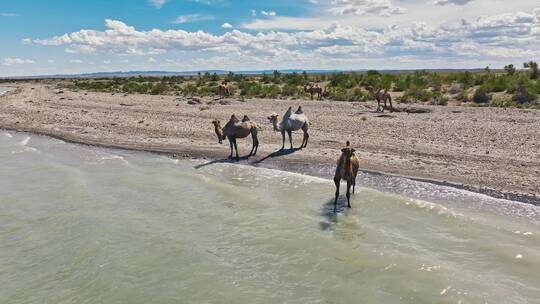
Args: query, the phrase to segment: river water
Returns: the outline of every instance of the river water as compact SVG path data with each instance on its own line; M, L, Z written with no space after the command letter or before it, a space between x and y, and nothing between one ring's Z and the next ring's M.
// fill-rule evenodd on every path
M378 183L365 174L360 176L361 187L352 200L353 209L332 213L333 184L330 180L268 169L220 163L205 165L203 161L176 160L152 154L113 150L70 144L55 139L0 130L0 303L374 303L540 303L540 208L455 189L396 178L379 178ZM373 189L372 184L392 185L395 194Z
M14 89L10 87L6 87L0 86L0 95L2 95L8 92L13 90Z

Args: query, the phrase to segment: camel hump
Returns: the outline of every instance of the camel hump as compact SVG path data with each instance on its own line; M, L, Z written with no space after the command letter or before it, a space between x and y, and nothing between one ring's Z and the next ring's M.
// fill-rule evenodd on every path
M242 122L245 122L250 121L250 118L246 115L245 114L242 120Z
M304 112L301 106L299 106L295 113L296 114L303 114Z

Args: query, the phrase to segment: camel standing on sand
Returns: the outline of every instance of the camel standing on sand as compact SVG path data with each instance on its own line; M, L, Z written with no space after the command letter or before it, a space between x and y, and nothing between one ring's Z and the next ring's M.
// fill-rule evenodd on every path
M390 111L393 112L392 98L387 89L383 90L378 90L376 93L373 89L369 89L370 94L372 98L377 100L378 103L377 112L384 112L385 109L388 109L387 105L387 101L389 101L390 107ZM384 101L384 105L382 108L381 105L381 101Z
M347 182L347 190L346 194L348 206L348 208L351 208L350 199L350 191L351 185L353 188L352 192L355 192L356 179L359 168L360 159L355 155L355 149L350 147L350 142L347 140L346 147L341 150L342 153L339 159L338 158L337 166L334 178L334 182L336 187L334 207L334 212L338 211L337 210L337 202L339 195L340 182L343 180Z
M227 138L229 140L231 152L228 158L233 159L233 147L236 151L236 159L239 160L239 155L237 146L236 139L241 138L245 138L251 134L253 143L251 151L249 156L256 155L259 144L258 137L258 125L250 120L247 115L241 121L233 114L230 119L228 123L222 128L219 120L212 121L213 126L214 124L216 134L218 138L218 142L221 144L223 139Z
M283 150L285 145L285 132L287 132L289 137L291 150L293 149L292 138L292 131L302 130L304 134L302 144L299 148L303 148L307 147L309 136L308 130L309 128L309 121L307 117L303 111L300 105L298 109L294 114L292 111L292 107L290 107L284 115L282 121L278 125L278 114L274 113L269 116L268 119L273 125L274 131L281 132L282 136L282 146L281 150Z
M218 92L222 100L225 96L226 97L230 96L230 90L226 82L221 82L223 83L220 83L218 88Z
M304 91L305 93L309 93L311 97L311 100L313 100L314 96L314 94L317 94L317 100L321 100L322 98L322 88L317 85L313 86L304 85Z

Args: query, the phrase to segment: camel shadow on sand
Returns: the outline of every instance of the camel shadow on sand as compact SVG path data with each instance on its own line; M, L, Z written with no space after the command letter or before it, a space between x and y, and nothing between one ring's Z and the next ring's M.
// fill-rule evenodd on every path
M213 160L206 163L200 164L193 167L196 169L200 169L214 164L233 163L239 163L244 161L249 164L256 165L260 164L266 160L277 157L289 155L301 150L303 148L295 148L291 149L287 149L279 150L269 154L262 158L249 163L249 159L255 156L244 156L237 158L239 159L233 158L226 158Z
M302 150L302 148L294 148L290 149L284 149L273 152L262 158L253 162L254 165L259 164L271 158L279 157L289 155Z
M237 159L235 158L230 158L218 159L210 161L206 163L200 164L193 167L196 169L200 169L214 164L233 163L237 163L243 161L248 161L250 157L251 156L242 156Z

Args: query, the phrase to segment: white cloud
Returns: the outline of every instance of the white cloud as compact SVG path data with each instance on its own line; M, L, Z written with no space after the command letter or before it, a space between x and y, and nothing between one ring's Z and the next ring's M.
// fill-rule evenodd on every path
M80 64L84 63L82 60L78 59L72 59L68 62L76 64Z
M252 11L251 9L251 15L252 17L256 17L257 15L257 11L253 9Z
M154 58L152 57L151 56L148 60L149 63L154 63L158 61Z
M167 53L167 50L163 49L150 48L152 49L148 50L147 54L152 55L158 55Z
M261 14L265 16L268 16L272 17L277 15L278 14L274 11L263 11L265 10L261 11Z
M2 64L6 66L21 65L31 64L35 64L35 61L31 60L31 59L13 58L6 58L4 59Z
M223 23L221 27L225 29L230 29L234 27L229 23Z
M169 0L149 0L150 4L154 6L159 9L163 7L167 2Z
M83 30L46 39L36 39L31 42L42 45L63 46L69 49L121 55L146 55L183 52L193 59L183 59L183 66L196 63L215 64L220 67L237 64L236 68L247 65L253 67L277 68L284 65L289 66L311 65L314 61L319 68L337 66L363 65L369 62L385 65L390 63L409 64L417 63L420 68L430 63L437 64L444 62L455 64L476 62L481 63L503 59L530 57L540 51L540 9L530 13L520 12L481 17L473 20L465 20L459 23L447 23L436 25L418 22L405 26L393 26L372 29L351 25L331 24L321 29L294 31L275 31L254 33L235 30L220 35L216 35L202 31L167 30L155 29L147 31L140 31L120 21L106 20L106 30Z
M17 17L20 15L13 13L0 13L0 17Z
M382 16L387 16L404 13L406 11L404 8L394 5L391 0L331 0L332 8L328 9L332 13L337 16L351 15L355 15L374 14Z
M473 1L474 0L436 0L431 2L435 5L458 5L462 6L467 4Z
M201 21L211 20L216 19L212 16L208 16L197 14L189 14L187 15L182 15L178 17L177 18L174 22L174 23L178 24L182 24L187 23Z

